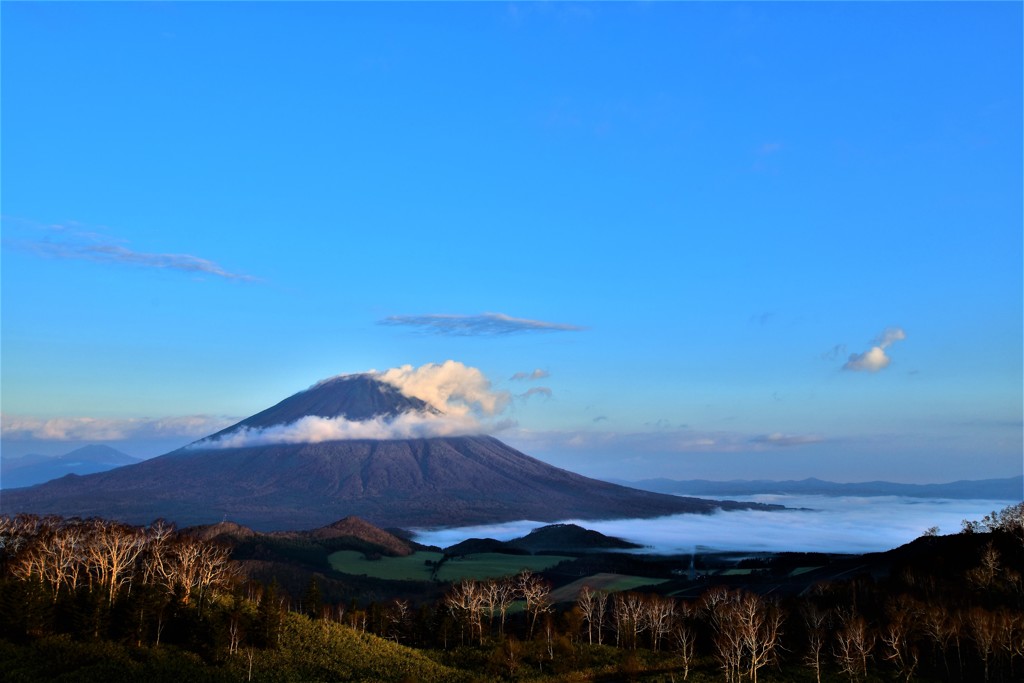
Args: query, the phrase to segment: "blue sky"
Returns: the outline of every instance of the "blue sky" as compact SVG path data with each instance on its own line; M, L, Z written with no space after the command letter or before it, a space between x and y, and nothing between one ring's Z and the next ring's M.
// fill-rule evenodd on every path
M2 374L3 453L58 453L99 441L141 457L164 453L334 374L455 360L480 370L512 400L499 437L554 464L601 477L886 479L923 482L1018 475L1022 469L1022 14L1020 3L351 4L347 3L4 3L2 7ZM510 379L539 369L543 378Z

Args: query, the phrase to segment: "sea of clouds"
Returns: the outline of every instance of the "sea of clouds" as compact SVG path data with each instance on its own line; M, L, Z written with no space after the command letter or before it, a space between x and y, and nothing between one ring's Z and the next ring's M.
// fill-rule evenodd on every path
M687 514L650 519L626 519L598 521L562 520L643 545L646 552L669 554L716 551L864 553L889 550L911 541L937 525L940 534L958 533L963 519L980 520L984 515L1020 501L929 499L898 497L846 497L762 495L736 498L740 500L784 505L788 509L779 511L750 510L722 511L707 515ZM418 543L447 547L468 538L491 538L507 540L523 536L546 523L523 520L504 524L440 529L414 529L414 538Z

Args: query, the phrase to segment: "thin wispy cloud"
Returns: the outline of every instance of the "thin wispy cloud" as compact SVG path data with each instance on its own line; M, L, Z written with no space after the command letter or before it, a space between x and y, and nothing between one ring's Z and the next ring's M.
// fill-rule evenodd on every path
M116 418L70 417L43 418L17 415L2 415L0 419L0 431L5 439L31 439L55 441L119 441L131 439L175 437L190 438L201 437L225 428L239 419L224 416L196 415L159 418Z
M549 377L550 373L547 371L539 368L529 372L515 372L509 379L512 381L528 381L542 379Z
M38 236L8 241L9 245L48 258L85 260L100 263L117 264L213 276L236 281L259 281L255 276L230 271L214 261L191 254L177 253L160 253L137 251L125 246L123 241L104 235L98 231L85 229L75 224L34 225L26 221L17 221L23 225L31 225Z
M877 372L889 366L892 360L885 351L896 342L906 339L906 335L903 329L898 327L890 327L883 331L874 341L874 346L865 352L851 354L848 361L843 366L843 370Z
M548 399L552 398L552 391L549 387L533 387L518 396L521 399L528 399L533 396L542 396Z
M430 333L454 336L497 336L510 334L540 332L581 331L587 328L574 325L513 317L505 314L489 312L475 315L428 314L422 315L400 315L390 316L378 322L383 325L414 327Z
M824 360L833 361L846 353L847 348L845 344L836 344L829 350L821 354L821 358Z
M820 436L812 435L788 435L776 432L771 434L754 436L751 440L751 443L781 447L790 447L818 443L824 440Z
M817 444L827 441L823 436L775 433L760 435L738 432L702 430L685 428L669 428L651 431L569 430L538 430L514 429L507 432L504 438L517 447L527 452L557 451L635 453L738 453L765 452L779 448Z

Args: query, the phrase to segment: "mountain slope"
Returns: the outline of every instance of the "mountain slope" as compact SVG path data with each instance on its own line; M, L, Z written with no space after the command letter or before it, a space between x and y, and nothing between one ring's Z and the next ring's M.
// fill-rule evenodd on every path
M367 374L356 374L336 377L321 381L308 389L297 393L267 409L245 419L206 438L215 438L244 428L255 429L287 424L309 416L332 418L340 417L353 421L368 420L377 417L394 417L405 412L422 412L434 414L439 412L421 399L404 395L396 388L378 380Z
M204 440L157 458L107 472L81 477L72 475L32 488L5 492L0 507L3 513L29 512L111 517L142 525L162 516L183 526L214 523L227 519L260 530L310 529L353 515L383 527L455 526L527 519L550 522L562 520L652 517L685 512L708 512L723 507L747 507L751 504L724 503L652 493L594 480L551 466L522 453L489 436L389 440L348 440L222 448ZM308 415L365 419L414 411L427 414L433 409L366 374L326 380L219 434L247 427L271 426Z
M526 519L542 521L659 516L684 512L709 512L720 507L747 506L651 493L594 480L548 465L515 450L489 436L393 441L348 441L208 450L184 449L134 465L85 477L69 476L31 489L6 492L2 505L4 513L25 511L84 516L109 516L140 524L162 516L184 525L209 523L226 518L260 530L302 529L323 526L344 516L357 515L380 527L454 526Z
M6 489L29 486L71 474L90 474L109 470L113 468L139 462L138 459L105 445L90 445L82 447L60 456L27 455L17 458L0 458L0 488Z
M964 480L939 484L908 484L879 481L852 483L838 483L812 478L796 481L741 480L727 481L654 479L617 483L651 491L674 494L722 496L740 496L766 494L796 495L863 496L903 496L920 498L991 499L1020 500L1024 492L1024 475L1002 479Z

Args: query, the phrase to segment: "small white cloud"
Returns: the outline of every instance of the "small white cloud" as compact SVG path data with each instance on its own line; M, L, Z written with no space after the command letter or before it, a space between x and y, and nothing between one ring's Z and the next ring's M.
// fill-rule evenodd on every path
M892 360L885 351L894 343L906 339L906 332L900 327L890 327L883 331L874 341L875 345L866 352L850 354L848 361L843 366L843 370L877 372L889 366Z
M423 400L446 415L465 415L473 413L489 416L498 414L506 408L510 400L509 392L491 390L490 382L480 370L452 360L448 360L441 364L429 363L417 368L407 365L374 374L378 379L395 387L405 395Z
M876 346L863 353L859 354L851 354L848 360L843 366L843 370L876 372L885 368L890 364L891 360L887 355L882 347Z

